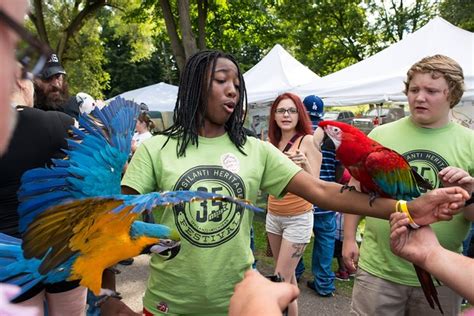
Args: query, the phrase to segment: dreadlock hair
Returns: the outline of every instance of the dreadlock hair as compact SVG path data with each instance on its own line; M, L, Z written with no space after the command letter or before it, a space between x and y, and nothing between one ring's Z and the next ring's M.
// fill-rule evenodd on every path
M173 115L173 125L159 133L169 137L162 148L166 146L170 138L178 138L178 143L176 149L177 157L184 156L189 143L198 146L198 132L204 125L208 96L212 87L217 58L226 58L233 62L237 68L240 85L239 86L239 100L235 107L233 112L225 124L225 129L231 140L243 155L243 146L246 141L246 135L243 126L246 114L244 110L244 104L247 109L246 99L246 91L243 77L237 62L233 56L219 51L211 50L204 50L193 55L188 59L180 80L178 95Z

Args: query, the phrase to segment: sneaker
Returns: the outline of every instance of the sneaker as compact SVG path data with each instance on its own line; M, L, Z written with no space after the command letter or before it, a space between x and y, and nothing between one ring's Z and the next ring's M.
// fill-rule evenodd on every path
M340 281L350 281L350 277L347 271L336 271L335 274L335 278Z
M316 292L317 295L321 297L332 297L334 296L334 292L330 292L325 294L319 293L315 288L314 281L307 281L307 284L308 288L309 288Z
M328 297L333 297L335 296L334 292L330 292L326 294L322 294L318 292L315 292L321 297L326 297L330 298Z

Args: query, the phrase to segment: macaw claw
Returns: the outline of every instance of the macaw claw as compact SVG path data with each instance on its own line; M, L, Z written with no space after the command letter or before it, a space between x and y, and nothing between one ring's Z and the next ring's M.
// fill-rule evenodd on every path
M369 195L369 206L372 207L373 203L378 196L378 194L373 192L370 192Z
M116 275L120 274L121 272L120 270L114 267L110 267L105 270L107 270L111 272Z
M346 184L342 186L340 190L340 193L343 193L344 189L345 190L353 191L356 190L355 186L350 186Z
M94 304L96 307L100 307L108 298L113 297L118 299L121 300L122 298L120 293L112 290L111 289L107 289L101 288L100 293L100 295L99 295L94 303Z

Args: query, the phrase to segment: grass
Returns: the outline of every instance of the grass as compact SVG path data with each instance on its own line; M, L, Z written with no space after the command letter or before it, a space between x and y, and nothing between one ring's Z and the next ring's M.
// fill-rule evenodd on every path
M274 261L272 257L267 257L265 253L267 245L266 239L265 222L265 218L263 214L255 214L253 226L254 226L255 246L255 256L257 260L265 265L274 267ZM311 260L312 254L313 240L312 238L310 244L306 248L303 256L303 260L305 265L305 271L303 275L304 279L310 280L314 279L311 272ZM336 280L335 283L337 293L346 296L351 296L353 284L353 278L352 280L344 282ZM333 272L337 270L337 260L333 259L332 268ZM263 207L260 204L259 207ZM304 284L299 286L305 286Z

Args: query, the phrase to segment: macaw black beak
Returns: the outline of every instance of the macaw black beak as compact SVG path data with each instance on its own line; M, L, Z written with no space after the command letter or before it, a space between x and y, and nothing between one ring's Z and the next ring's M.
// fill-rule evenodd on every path
M173 259L179 252L181 247L180 244L177 244L175 247L171 248L170 248L166 250L162 253L161 254L166 256L170 255L169 256L165 261Z
M168 257L164 260L169 260L173 258L179 253L180 249L180 242L175 241L171 240L162 240L157 244L153 246L148 250L153 253L158 254L163 257Z

